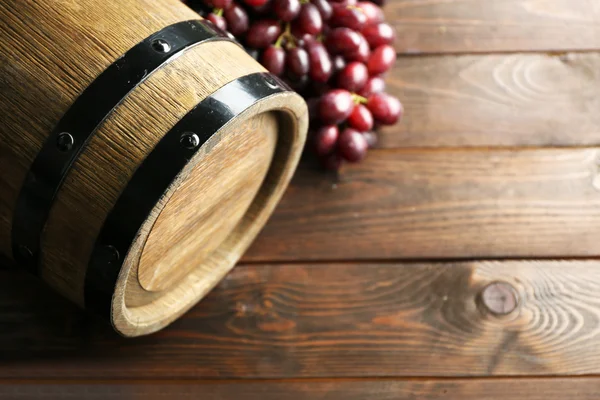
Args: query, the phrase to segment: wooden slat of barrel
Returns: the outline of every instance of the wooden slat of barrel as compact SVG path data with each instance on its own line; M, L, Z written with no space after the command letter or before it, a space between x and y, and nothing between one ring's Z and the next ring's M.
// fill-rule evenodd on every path
M113 207L127 182L148 154L164 134L193 107L219 87L241 76L264 70L253 62L239 62L245 51L232 43L213 42L203 44L185 53L148 78L118 107L96 132L69 172L52 208L43 237L43 262L45 266L42 276L51 285L77 303L83 305L85 267L89 259L96 238L108 214ZM80 207L81 204L96 204L92 210ZM223 65L213 62L218 59Z
M13 209L29 167L38 153L45 139L81 92L103 71L119 57L140 41L168 25L184 20L198 18L191 10L181 9L179 0L162 0L158 2L136 2L125 8L119 2L97 2L84 6L75 2L54 1L47 2L10 0L0 3L3 27L12 33L0 41L0 52L4 55L0 67L0 75L2 82L0 93L0 115L5 117L3 130L12 134L3 136L3 142L0 148L0 162L2 195L0 201L0 253L11 254L11 232ZM102 14L111 20L111 30L90 19ZM150 15L146 12L148 3L158 12ZM23 113L29 110L36 110L29 118L23 118ZM58 14L62 18L39 18L40 14L52 16ZM80 30L76 28L83 25L87 28ZM138 18L142 14L147 14L146 18Z

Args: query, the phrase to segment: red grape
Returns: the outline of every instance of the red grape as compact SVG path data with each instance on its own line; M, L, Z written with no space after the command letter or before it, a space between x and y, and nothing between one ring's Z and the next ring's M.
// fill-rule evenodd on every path
M385 23L380 23L378 24L370 25L363 29L362 33L365 37L371 48L375 48L382 45L387 44L392 44L395 38L394 30L389 24Z
M237 36L243 34L248 30L249 24L249 20L248 15L244 9L235 3L234 5L229 8L224 10L224 16L227 22L228 30L233 34Z
M357 162L361 160L365 157L368 148L368 144L364 136L359 132L351 128L346 128L341 133L338 140L338 148L342 157L349 162Z
M268 0L244 0L245 3L250 6L254 7L258 7L262 6L266 4Z
M350 126L357 130L361 132L370 131L373 127L374 122L373 117L371 113L367 107L361 104L357 104L354 108L352 112L348 118L348 122Z
M310 68L309 75L312 80L319 82L326 82L331 77L333 69L331 59L324 45L319 42L314 42L306 46L307 47L310 63Z
M304 3L301 7L298 17L295 21L297 27L301 32L310 34L315 35L321 32L323 28L323 21L320 13L317 7L310 3Z
M304 48L296 47L289 50L287 54L287 67L290 72L295 76L300 77L306 75L309 71L310 64L308 52Z
M368 148L375 146L378 138L374 130L381 125L394 123L403 116L402 104L394 97L384 93L385 85L383 74L393 66L396 56L393 46L395 35L392 26L384 22L384 14L379 5L385 0L242 0L182 0L219 28L229 30L229 35L243 43L247 52L273 74L279 76L306 99L309 109L310 128L315 151L324 168L337 170L343 161L356 162L364 157Z
M372 148L376 146L378 142L378 138L376 134L375 133L371 131L366 131L368 132L363 132L362 134L365 139L367 143L369 148Z
M221 9L226 9L231 6L232 2L232 0L208 0L206 1L208 5L214 8Z
M310 34L300 33L298 35L294 34L294 24L292 27L292 33L293 33L296 40L297 46L302 47L304 47L311 43L318 41L316 37L315 36Z
M332 27L346 27L352 29L356 31L361 31L364 26L365 26L367 18L361 9L351 6L337 5L333 7L333 13L331 18L329 22Z
M367 63L369 59L371 52L368 43L362 34L359 33L358 36L360 42L358 47L355 51L347 52L345 55L346 59L350 61L358 61L363 63Z
M351 113L354 107L353 99L351 93L346 90L340 89L335 89L328 92L322 96L319 107L319 114L323 122L327 124L337 124L346 120Z
M369 1L361 1L356 4L363 12L367 18L366 25L376 24L384 21L384 15L382 9L378 6Z
M246 42L250 47L259 48L265 48L274 42L281 33L281 29L278 21L274 20L260 20L253 23L248 30L246 37Z
M359 96L368 97L372 94L377 92L381 92L385 90L385 81L380 77L376 76L370 78L362 89L358 92Z
M268 70L272 73L278 76L282 75L284 71L286 55L284 49L274 46L269 46L263 53L261 59L261 64Z
M386 125L393 125L401 118L403 111L403 107L398 99L385 93L373 93L368 99L367 106L376 121Z
M395 51L393 47L389 45L383 45L376 48L371 54L367 63L368 70L371 75L377 75L385 72L389 70L393 65L396 59L396 55Z
M326 0L314 0L310 1L316 6L320 13L323 20L323 21L327 21L331 18L333 11L331 4Z
M315 149L318 155L325 155L331 153L335 149L339 134L339 131L337 125L324 125L316 131L314 139Z
M344 54L353 52L358 50L361 42L361 35L355 31L344 27L340 27L332 30L326 39L326 43L328 50L335 54Z
M280 20L288 22L291 21L297 17L301 9L301 5L299 0L273 0L273 10L275 14Z
M340 55L337 55L333 57L333 65L334 73L337 73L345 68L346 64L344 57Z
M264 16L267 17L267 15L271 13L271 10L272 0L266 0L263 4L256 6L249 7L249 11L256 15L260 16Z
M352 92L356 92L360 90L366 83L368 78L368 72L367 68L363 63L357 62L351 62L338 74L337 79L337 83L340 88L346 89Z
M227 30L227 23L225 19L221 16L218 15L214 13L209 13L206 17L206 19L213 23L214 25L223 30Z

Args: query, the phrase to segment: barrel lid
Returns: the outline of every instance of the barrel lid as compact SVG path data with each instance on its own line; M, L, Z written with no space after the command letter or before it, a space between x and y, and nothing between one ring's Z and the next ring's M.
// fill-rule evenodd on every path
M235 227L246 212L260 187L271 163L277 142L277 117L271 113L265 113L252 118L232 127L228 133L222 137L218 143L195 159L190 171L181 181L156 220L144 246L138 268L138 281L146 291L157 292L167 290L179 281L198 265L202 264L209 255L218 248Z

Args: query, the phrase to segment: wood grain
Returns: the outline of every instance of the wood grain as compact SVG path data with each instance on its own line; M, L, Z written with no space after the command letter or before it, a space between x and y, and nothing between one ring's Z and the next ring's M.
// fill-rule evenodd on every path
M493 150L379 150L370 152L365 163L345 168L338 177L328 176L308 165L299 172L274 215L245 257L246 261L301 260L351 260L415 258L570 257L597 256L600 252L600 179L598 175L599 152L594 148L578 149Z
M302 400L306 399L355 400L375 399L382 400L507 400L562 400L570 398L581 400L596 400L600 382L598 378L560 378L554 379L542 378L536 379L526 378L517 380L513 379L492 379L413 380L397 379L373 380L347 380L239 381L221 380L197 382L180 381L163 383L133 382L103 382L99 383L59 382L34 383L28 382L0 382L0 398L9 400L52 399L102 400L109 399L142 399L147 400L162 399L175 399L266 400Z
M540 146L567 146L598 145L600 141L600 83L600 53L566 53L561 55L526 54L459 56L401 57L387 79L388 90L402 100L406 110L403 123L383 129L379 146L389 148L407 147Z
M96 77L119 57L143 39L168 25L181 21L198 18L196 14L176 0L166 0L159 2L148 0L128 1L126 8L121 1L103 1L83 6L79 2L63 1L8 0L0 2L0 35L3 39L0 43L0 117L3 123L0 128L0 235L0 251L6 256L11 255L11 236L12 212L27 171L45 139L76 98Z
M600 5L594 0L407 0L390 0L386 7L386 17L397 30L396 48L398 52L411 54L430 53L457 53L523 51L550 51L580 49L600 49Z
M98 128L67 174L49 213L42 239L42 278L51 286L82 307L84 303L84 279L92 249L106 218L135 171L160 139L182 118L201 101L223 85L244 75L264 70L256 62L243 57L243 50L234 44L223 42L206 42L189 50L150 76L134 90L127 97Z
M153 336L132 340L119 339L108 328L52 299L17 275L3 272L0 281L0 360L0 379L35 377L39 379L123 379L359 377L408 376L478 376L586 374L600 374L600 263L596 261L493 262L374 264L255 265L238 267L200 304L169 328ZM486 285L497 280L513 285L518 297L518 309L506 317L497 317L478 306L479 294Z
M218 144L195 166L189 177L179 186L154 223L139 260L138 279L142 287L148 291L158 292L169 289L204 261L213 251L219 247L243 217L258 192L269 169L276 146L279 127L276 115L265 113L239 124L228 132L224 133Z
M198 150L162 195L137 233L130 251L120 250L123 267L113 287L112 306L106 315L117 331L126 336L149 334L167 325L200 300L234 265L264 224L282 195L301 154L308 123L306 104L299 95L290 91L262 98L239 113ZM51 287L82 307L86 305L86 275L91 254L104 222L134 173L168 131L201 101L228 83L243 76L267 71L235 42L211 40L188 48L147 76L103 120L74 161L57 192L41 235L40 276ZM0 105L0 117L10 113L15 120L1 131L0 166L8 165L2 172L0 196L0 253L9 257L11 221L15 200L32 157L61 115L85 86L120 55L147 36L177 21L201 18L178 0L168 0L158 5L148 0L133 0L125 5L116 0L110 0L85 10L75 3L51 2L42 6L31 0L21 2L11 1L0 5L1 32L6 32L10 40L0 44L0 67L13 73L2 81L0 100L5 99L9 106ZM162 273L170 277L163 286L145 281L146 288L141 288L137 273L140 258L144 260L143 272L152 272L157 280ZM18 119L28 120L42 108L45 123L37 124L31 133L20 135ZM61 98L61 102L44 108L49 98L27 89L38 84ZM204 207L211 218L203 218L193 212ZM86 44L87 40L111 50L105 52ZM67 43L60 25L67 25L70 34ZM179 258L177 264L164 248L170 248ZM158 231L146 246L146 240L154 226ZM195 257L203 245L206 257ZM135 304L126 303L125 297L135 297ZM65 49L74 56L60 58ZM211 244L198 231L214 239ZM172 197L175 203L166 209L166 204ZM127 18L136 19L126 29ZM257 131L260 137L249 139ZM174 269L163 268L166 262ZM232 157L239 162L227 162Z

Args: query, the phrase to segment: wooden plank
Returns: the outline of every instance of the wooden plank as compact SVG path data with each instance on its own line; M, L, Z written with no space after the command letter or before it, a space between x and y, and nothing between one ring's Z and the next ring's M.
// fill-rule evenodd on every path
M598 173L600 154L597 148L580 149L486 150L380 150L371 152L364 163L348 167L341 172L338 180L306 165L299 173L272 218L245 257L246 261L298 260L362 260L435 258L554 257L584 257L600 255L600 180Z
M8 400L51 399L103 400L132 399L157 400L171 399L270 400L303 400L307 399L354 400L376 399L381 400L482 400L562 400L570 398L580 400L595 400L600 389L600 380L596 378L580 378L530 379L492 379L414 380L395 379L391 380L340 380L262 381L235 381L221 380L198 382L183 381L159 383L135 382L71 383L33 383L29 382L9 383L0 383L0 398Z
M600 374L600 261L528 262L507 261L425 264L375 264L255 265L238 267L199 305L169 328L153 336L132 340L115 337L107 327L83 317L79 313L42 294L36 285L27 285L15 274L2 273L0 277L0 379L21 378L56 379L124 379L357 377L554 375ZM508 316L496 317L477 305L481 290L495 280L507 282L513 286L518 296L518 308Z
M568 50L577 49L600 49L600 7L596 0L546 0L542 1L522 0L390 0L385 9L387 19L392 22L397 30L396 48L398 52L411 54L428 53L454 53Z
M532 146L568 146L597 145L600 141L600 53L570 53L559 55L527 54L463 56L402 57L386 81L390 92L402 99L406 110L402 123L382 130L380 147L392 148L405 147Z

